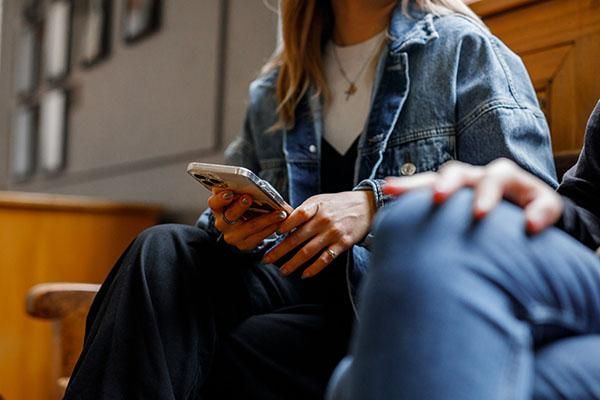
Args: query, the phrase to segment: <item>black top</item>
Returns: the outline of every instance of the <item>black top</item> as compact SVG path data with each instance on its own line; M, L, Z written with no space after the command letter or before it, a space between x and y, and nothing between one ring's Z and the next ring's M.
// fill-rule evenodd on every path
M565 207L562 218L557 225L568 233L587 246L595 250L600 246L600 102L598 102L589 120L586 131L584 147L576 165L566 173L558 189L559 193L563 196Z
M321 142L321 193L335 193L352 190L354 186L354 173L357 154L358 137L347 152L343 155L339 154L324 138ZM314 286L314 290L330 302L337 302L341 301L348 305L347 309L351 309L348 298L345 277L345 270L348 257L348 251L338 255L332 263L314 278L310 280Z
M343 156L323 138L321 142L321 193L334 193L353 190L354 184L354 179L355 165L357 157L357 149L359 137L357 137L352 145Z

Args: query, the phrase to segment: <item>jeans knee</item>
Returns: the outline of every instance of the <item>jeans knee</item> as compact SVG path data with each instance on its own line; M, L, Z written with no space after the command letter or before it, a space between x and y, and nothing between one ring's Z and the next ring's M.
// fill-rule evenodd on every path
M370 279L378 285L378 291L387 292L387 296L402 297L413 303L417 301L440 302L463 296L465 287L471 287L484 281L481 277L478 264L473 259L488 260L491 256L489 243L497 243L500 235L495 223L485 228L477 225L472 216L473 193L469 188L457 193L442 205L434 205L430 191L421 191L403 196L379 216L375 231L375 244L371 266Z

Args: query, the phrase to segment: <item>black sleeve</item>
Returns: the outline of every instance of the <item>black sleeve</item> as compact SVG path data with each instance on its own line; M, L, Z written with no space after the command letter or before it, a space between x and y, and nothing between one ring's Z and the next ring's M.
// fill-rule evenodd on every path
M577 164L566 173L558 189L565 201L565 209L562 217L557 226L564 230L593 250L600 248L600 103L599 101L590 118L586 131L584 146Z
M597 250L600 246L600 218L577 204L567 197L563 196L564 204L564 210L561 219L557 224L558 227L573 236L574 238L593 250Z

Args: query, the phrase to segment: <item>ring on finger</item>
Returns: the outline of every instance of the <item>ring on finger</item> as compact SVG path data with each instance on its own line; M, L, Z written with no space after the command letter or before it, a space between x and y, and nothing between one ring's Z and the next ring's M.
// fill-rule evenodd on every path
M223 213L222 216L223 221L227 224L230 225L234 225L238 223L238 220L230 220L227 218L225 213Z
M337 253L330 248L329 247L326 251L326 252L330 257L332 261L337 257Z

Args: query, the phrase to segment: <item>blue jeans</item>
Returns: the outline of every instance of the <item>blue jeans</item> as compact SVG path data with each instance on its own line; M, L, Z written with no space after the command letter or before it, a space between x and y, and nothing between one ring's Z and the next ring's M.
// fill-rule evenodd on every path
M330 383L328 397L332 400L450 399L455 400L532 399L600 399L600 260L589 250L555 228L532 237L525 234L523 212L505 202L483 221L474 222L471 216L472 192L464 189L441 207L432 206L430 192L420 192L402 197L379 217L372 265L361 294L360 320L355 332L351 353L337 368Z

